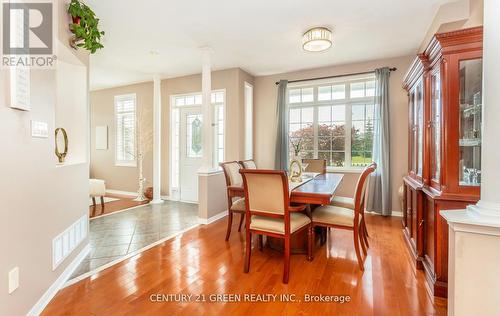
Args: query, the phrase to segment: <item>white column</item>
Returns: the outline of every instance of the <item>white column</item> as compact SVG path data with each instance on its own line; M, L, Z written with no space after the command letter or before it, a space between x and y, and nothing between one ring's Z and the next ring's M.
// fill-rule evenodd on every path
M159 75L154 75L154 88L153 99L154 103L153 122L153 130L154 134L153 139L153 199L150 203L155 204L163 203L163 200L161 198L161 80Z
M482 215L497 217L500 222L500 196L499 192L500 176L500 170L499 166L500 156L500 148L498 145L498 135L500 135L500 89L497 88L500 81L500 19L498 19L500 12L500 1L494 0L484 0L484 30L483 53L483 119L482 144L481 167L482 171L481 178L481 199L476 206L470 206L470 209Z
M203 124L203 163L200 172L208 172L214 168L213 161L213 113L211 105L211 49L208 47L202 47L202 102Z
M500 135L500 125L497 121L500 117L500 90L497 85L500 80L500 61L498 57L500 53L500 1L496 0L484 0L484 10L483 71L483 128L482 133L481 180L481 197L479 202L475 205L468 206L466 210L440 211L441 216L445 218L449 226L448 289L448 315L459 316L464 316L476 313L483 315L500 315L500 304L498 304L498 294L500 290L500 253L495 250L500 248L500 174L498 163L500 159L500 146L498 146L498 135Z

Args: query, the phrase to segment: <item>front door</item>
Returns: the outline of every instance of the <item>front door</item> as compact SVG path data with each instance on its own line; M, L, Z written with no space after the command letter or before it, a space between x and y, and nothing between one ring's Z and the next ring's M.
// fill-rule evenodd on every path
M180 201L198 202L198 171L202 165L203 149L203 144L202 135L203 129L202 124L203 120L201 107L180 108L180 180Z

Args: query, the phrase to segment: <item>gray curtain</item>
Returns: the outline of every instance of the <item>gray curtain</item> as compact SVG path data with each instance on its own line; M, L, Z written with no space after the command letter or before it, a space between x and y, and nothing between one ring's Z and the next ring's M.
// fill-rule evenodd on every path
M375 115L376 119L374 128L373 151L373 159L377 164L377 169L371 176L369 180L368 195L366 209L372 211L385 215L391 215L392 208L391 203L390 150L389 107L389 81L390 71L388 67L375 70L376 81L375 86Z
M289 142L288 135L288 110L286 97L286 93L288 81L286 80L281 80L278 86L277 109L276 115L277 119L277 133L275 155L275 168L279 170L288 170L288 146Z

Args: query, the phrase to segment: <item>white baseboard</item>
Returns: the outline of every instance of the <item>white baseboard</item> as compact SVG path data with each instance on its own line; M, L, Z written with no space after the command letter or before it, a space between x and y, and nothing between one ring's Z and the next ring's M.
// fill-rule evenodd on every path
M403 217L403 213L400 211L392 211L391 216L398 217Z
M228 215L228 211L226 210L225 210L207 219L199 218L199 222L202 224L207 225L212 223Z
M106 189L106 193L121 195L133 197L137 197L137 192L122 191L120 190Z
M178 202L192 204L198 205L199 203L195 201L190 201L184 200L173 198L169 196L161 196L161 199L164 200Z
M395 217L403 217L403 213L399 211L392 211L390 216ZM366 214L378 215L382 215L380 213L368 211L365 211Z
M69 278L84 259L90 251L90 246L88 243L82 250L60 275L52 285L48 289L31 309L27 314L29 316L34 315L40 315L48 304L57 293L64 285Z

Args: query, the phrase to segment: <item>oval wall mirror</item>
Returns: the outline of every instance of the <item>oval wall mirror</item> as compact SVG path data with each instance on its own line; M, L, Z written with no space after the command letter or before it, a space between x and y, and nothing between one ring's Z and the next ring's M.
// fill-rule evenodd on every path
M60 163L64 163L68 150L68 139L66 131L64 128L57 128L55 131L55 153L58 158L59 162ZM64 148L65 149L61 152L60 148Z

